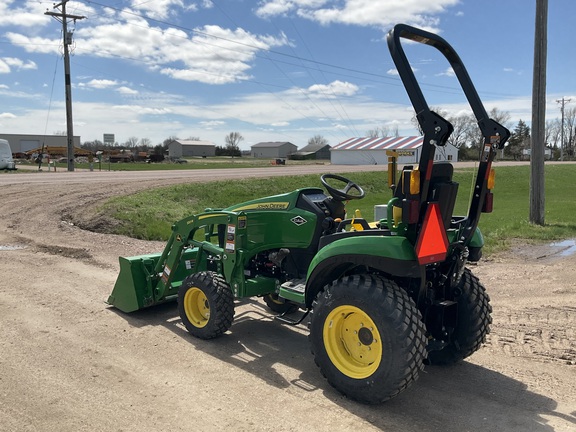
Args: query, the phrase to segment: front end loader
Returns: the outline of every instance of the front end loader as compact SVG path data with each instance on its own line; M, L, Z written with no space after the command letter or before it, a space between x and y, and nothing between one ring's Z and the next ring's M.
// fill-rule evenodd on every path
M445 40L437 35L399 23L389 34L387 40L391 55L414 108L425 139L418 165L403 167L388 204L386 218L369 222L356 214L347 215L346 202L365 197L362 187L349 179L333 174L323 174L320 179L324 188L310 187L192 215L174 224L164 252L120 259L120 273L108 303L126 313L176 299L180 316L188 331L197 338L210 339L226 333L233 324L235 298L261 297L283 323L295 325L309 317L309 340L315 361L330 384L350 398L369 404L381 403L395 396L414 382L425 364L452 364L467 357L479 349L489 330L491 309L485 288L466 266L469 261L479 261L484 240L478 226L481 212L492 212L494 179L492 163L497 150L503 148L510 132L488 116L458 55ZM453 129L449 122L429 108L402 47L403 39L434 47L445 56L459 81L476 119L483 141L473 193L467 216L453 215L459 185L453 179L453 164L434 162L436 150L445 145ZM299 319L293 317L299 309Z

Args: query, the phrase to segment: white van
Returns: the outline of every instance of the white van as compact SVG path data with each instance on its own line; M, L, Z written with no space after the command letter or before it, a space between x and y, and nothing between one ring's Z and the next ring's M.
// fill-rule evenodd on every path
M12 154L10 146L7 140L0 139L0 170L4 169L5 170L16 170L15 162L12 157Z

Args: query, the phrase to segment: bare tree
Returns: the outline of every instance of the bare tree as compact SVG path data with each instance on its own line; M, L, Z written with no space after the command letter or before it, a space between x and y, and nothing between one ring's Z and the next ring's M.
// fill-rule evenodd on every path
M244 137L238 132L230 132L225 138L226 148L226 152L232 157L242 155L239 147L240 142L244 140Z
M386 126L380 126L382 127L377 127L373 129L367 131L367 136L371 138L386 137L390 136L390 131L388 127ZM397 132L397 127L396 130Z
M170 136L164 140L162 144L166 149L170 143L174 141L179 140L179 137L175 136Z
M571 159L574 157L576 144L576 106L566 110L564 117L564 144L565 154Z
M140 147L143 148L148 148L152 147L152 143L150 139L148 138L141 138L140 141Z
M555 148L559 148L560 141L561 137L561 123L559 119L550 119L545 121L545 141L548 146Z
M328 145L328 140L321 135L316 135L314 136L308 140L308 145L316 145L323 146Z
M474 119L472 115L466 114L462 114L454 117L449 117L448 120L452 125L454 129L447 141L448 144L450 144L459 149L466 146L467 140L474 125Z
M133 148L137 147L138 141L139 141L137 137L129 137L125 143L123 144L128 148Z

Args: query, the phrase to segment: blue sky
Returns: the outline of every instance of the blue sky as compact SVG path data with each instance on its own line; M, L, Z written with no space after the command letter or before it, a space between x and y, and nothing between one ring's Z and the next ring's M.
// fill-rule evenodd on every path
M240 132L244 138L241 149L262 141L289 141L302 148L312 136L322 135L333 145L376 128L398 129L399 135L415 135L411 106L393 66L384 37L394 24L402 22L439 33L458 51L488 110L495 107L511 114L511 128L521 119L530 124L534 34L535 0L198 0L102 0L67 2L67 13L87 17L68 26L73 33L71 72L74 132L82 141L103 140L103 133L112 133L120 144L133 137L157 144L170 136L195 137L222 145L229 132ZM51 134L66 130L64 75L61 23L43 12L54 11L52 1L10 0L0 3L0 133ZM549 0L548 27L547 119L560 118L558 99L569 96L576 107L575 0ZM431 105L455 114L469 109L447 64L433 48L413 44L404 46Z

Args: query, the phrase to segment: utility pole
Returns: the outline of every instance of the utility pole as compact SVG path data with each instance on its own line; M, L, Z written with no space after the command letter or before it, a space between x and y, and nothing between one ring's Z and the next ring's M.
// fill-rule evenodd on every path
M548 0L536 0L535 38L534 47L533 87L532 96L532 128L531 151L530 212L530 223L544 225L545 215L544 166L545 144L545 117L546 95L546 70L547 48L547 28Z
M570 102L572 100L570 99L566 99L564 96L562 99L556 100L556 102L561 104L561 155L560 160L563 161L563 157L564 137L564 110L565 104Z
M64 0L54 6L53 10L61 7L61 11L57 12L45 12L45 15L50 15L62 23L63 35L64 57L65 81L66 107L67 135L67 163L68 171L74 171L74 153L73 130L72 104L70 71L69 50L68 46L72 43L72 32L68 33L68 20L72 20L74 21L85 18L84 16L72 15L66 13L66 3L70 0Z

